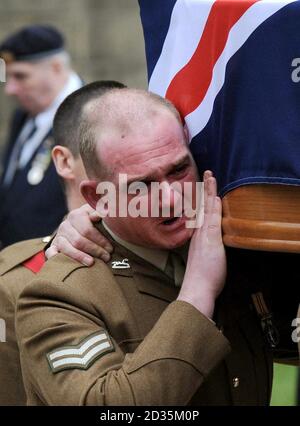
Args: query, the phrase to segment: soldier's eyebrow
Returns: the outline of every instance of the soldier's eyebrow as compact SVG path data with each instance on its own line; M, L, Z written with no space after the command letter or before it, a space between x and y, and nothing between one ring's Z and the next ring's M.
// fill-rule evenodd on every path
M166 176L174 172L178 166L182 165L186 163L190 163L190 157L188 153L183 156L177 159L173 162L171 163L166 172ZM154 182L156 179L154 175L138 175L140 176L135 176L127 179L127 185L130 185L131 183L140 182L148 184L146 183Z

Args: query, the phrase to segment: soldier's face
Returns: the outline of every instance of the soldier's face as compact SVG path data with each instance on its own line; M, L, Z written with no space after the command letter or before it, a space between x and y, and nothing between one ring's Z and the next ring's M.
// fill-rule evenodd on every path
M34 116L46 109L51 104L53 93L53 88L55 76L53 70L48 60L35 63L25 62L14 62L7 65L7 81L5 87L5 93L9 96L15 98L21 107L30 114Z
M146 196L141 197L141 207L144 203L143 197L148 201L148 217L108 217L104 220L110 228L120 237L129 242L144 246L169 249L183 245L191 236L194 231L186 227L187 216L174 217L174 209L180 207L182 212L181 201L178 192L169 186L177 182L184 196L184 183L190 182L194 198L196 183L198 179L197 170L187 145L186 135L181 124L171 112L162 109L162 113L153 118L148 126L139 128L135 134L126 135L120 144L111 140L101 146L101 159L114 173L114 182L117 189L119 189L117 180L120 173L127 174L129 184L137 182L143 182L147 188ZM158 203L159 216L154 218L151 214L151 204L156 203L152 200L153 192L152 182L160 183L164 182L164 197L160 191ZM136 194L128 195L127 208L133 200ZM165 208L170 210L169 217L162 217Z

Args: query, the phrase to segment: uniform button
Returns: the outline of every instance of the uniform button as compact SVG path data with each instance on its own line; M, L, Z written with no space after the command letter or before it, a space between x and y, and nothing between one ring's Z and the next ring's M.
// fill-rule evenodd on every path
M47 236L43 238L42 241L44 243L49 243L52 237L51 236Z
M240 378L236 377L235 378L234 377L232 381L233 383L233 387L236 388L239 386L239 379Z

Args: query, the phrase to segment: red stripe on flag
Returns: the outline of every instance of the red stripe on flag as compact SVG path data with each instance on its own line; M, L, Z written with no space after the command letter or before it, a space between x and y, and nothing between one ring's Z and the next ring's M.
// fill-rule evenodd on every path
M23 266L26 268L31 270L32 272L37 273L39 272L45 263L46 260L44 251L41 251L29 259L24 262L23 261Z
M226 44L230 30L233 26L252 5L261 0L216 0L210 11L202 36L196 49L190 61L175 75L168 88L165 96L174 103L183 117L194 111L203 100L209 87L212 77L213 69Z

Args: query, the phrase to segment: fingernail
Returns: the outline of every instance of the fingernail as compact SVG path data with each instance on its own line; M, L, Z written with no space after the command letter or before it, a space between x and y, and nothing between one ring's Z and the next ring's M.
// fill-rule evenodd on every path
M107 253L105 253L101 255L101 259L106 263L110 260L110 255Z
M87 266L91 266L94 262L94 260L92 258L88 257L84 257L83 262L84 265Z

